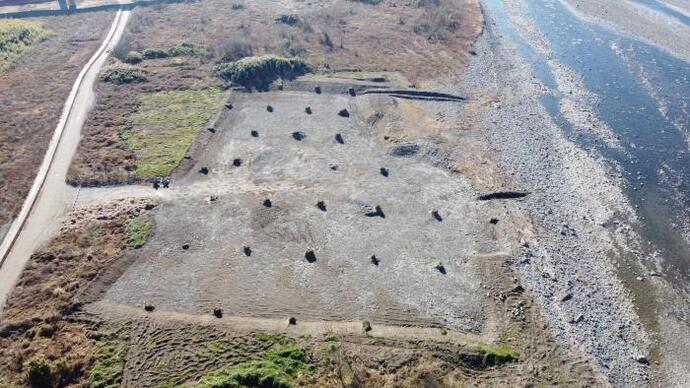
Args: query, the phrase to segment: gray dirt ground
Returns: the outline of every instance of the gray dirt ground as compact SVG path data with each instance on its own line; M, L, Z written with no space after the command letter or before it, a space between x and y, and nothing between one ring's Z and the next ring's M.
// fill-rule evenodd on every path
M356 96L287 90L256 94L234 94L229 98L234 107L223 114L210 137L205 150L197 144L194 166L165 193L156 217L155 235L140 253L140 258L107 293L105 301L139 306L145 301L165 310L204 313L219 305L230 315L281 318L292 315L305 319L347 320L368 319L382 323L440 325L477 332L483 325L482 294L475 266L476 257L503 249L495 239L487 205L476 201L476 194L465 177L429 163L422 145L416 155L394 156L394 148L380 142L372 126L356 114L358 101L376 105L378 101L390 103L391 97ZM377 206L381 206L386 218L365 216ZM314 250L317 262L305 261L305 251ZM299 130L307 136L301 141L293 140L292 133ZM343 107L351 112L349 119L336 115ZM434 267L441 261L446 268L445 276ZM327 212L316 208L317 201L325 201ZM242 246L250 246L253 254L246 258ZM431 211L438 210L443 222L433 219ZM379 267L371 264L371 254L380 259ZM387 178L379 173L381 166L391 171ZM267 197L273 202L270 209L261 205ZM344 145L335 141L336 132L344 137ZM204 166L210 169L208 176L197 172ZM243 159L240 167L232 166L235 158ZM309 105L314 113L308 116L303 109ZM260 132L257 138L250 136L252 129ZM267 104L275 109L269 114ZM188 251L180 247L189 243Z

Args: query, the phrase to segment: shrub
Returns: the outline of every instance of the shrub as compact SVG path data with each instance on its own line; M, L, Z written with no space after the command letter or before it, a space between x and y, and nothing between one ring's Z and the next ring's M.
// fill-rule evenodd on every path
M135 64L139 63L143 61L143 57L141 53L135 51L131 51L126 54L126 55L124 59L124 62L130 64Z
M480 349L483 354L483 364L486 366L490 366L499 365L517 360L519 358L519 354L512 348L505 345L501 345L496 347L492 346L484 345Z
M302 59L296 58L286 58L273 55L263 55L259 56L248 57L232 62L219 65L214 70L216 75L225 80L247 87L266 88L270 83L279 78L284 79L292 79L309 71L309 67Z
M299 18L295 15L289 14L282 14L275 18L275 21L281 23L292 26L297 24L299 22Z
M50 362L42 355L37 355L32 358L26 363L27 373L27 381L30 387L35 388L48 388L52 387L52 378Z
M412 31L418 34L424 36L430 41L435 42L444 42L448 39L449 33L454 33L459 27L460 14L454 3L449 0L428 0L417 3L419 7L424 8L424 11L416 21Z
M166 49L150 48L143 50L143 57L146 59L158 59L171 57L186 56L194 56L203 54L205 51L203 47L199 46L189 43L181 43L180 45L170 48Z
M113 83L118 85L132 83L145 82L148 80L146 72L142 70L128 67L116 66L105 69L101 75L101 81Z
M168 50L162 49L147 48L143 50L142 54L145 59L155 59L166 58L170 55L168 55Z
M43 29L40 23L15 20L0 20L0 75L8 70L25 55L33 49L36 45L49 37L50 33Z

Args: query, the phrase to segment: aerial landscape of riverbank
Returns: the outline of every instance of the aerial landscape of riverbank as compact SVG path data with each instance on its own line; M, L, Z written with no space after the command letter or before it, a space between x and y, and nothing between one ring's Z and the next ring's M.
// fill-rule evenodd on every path
M616 6L597 0L504 1L500 0L264 1L227 3L219 0L204 0L133 8L125 11L88 13L110 30L80 82L53 159L35 179L40 191L1 253L0 385L13 386L554 386L687 386L690 382L690 189L690 79L689 8L685 1L627 0ZM32 67L25 50L2 77L14 77ZM45 20L46 38L37 44L51 45L56 33Z

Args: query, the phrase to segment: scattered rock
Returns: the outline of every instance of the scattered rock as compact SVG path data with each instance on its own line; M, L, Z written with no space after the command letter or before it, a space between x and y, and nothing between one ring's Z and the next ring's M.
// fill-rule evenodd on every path
M212 127L207 127L207 129L206 127L207 131L212 132L210 133L215 133L216 131L216 129Z
M348 94L351 96L356 96L356 93L354 88L350 87L348 90Z
M206 167L202 167L199 171L199 173L203 174L204 175L208 175L209 171L210 170Z
M337 171L338 169L338 165L331 165L330 168L333 171Z
M269 112L273 112L274 110L274 109L271 105L267 105L266 110Z
M572 299L573 297L574 296L570 293L566 293L561 299L561 302L566 302Z
M145 304L144 306L144 310L147 312L152 312L156 309L155 308L153 305L149 304Z
M157 180L153 182L153 185L152 185L155 190L158 190L160 187L160 185L158 181Z
M499 221L499 219L495 218L491 218L490 221L491 224L496 225Z
M575 318L570 320L570 323L574 324L582 322L584 319L584 315L582 314L580 314L575 317Z
M251 136L256 138L259 137L259 132L255 130L253 130L250 132Z
M214 202L218 200L219 198L219 197L215 195L211 195L209 198L209 202Z
M270 199L265 199L263 202L263 206L267 208L271 208L272 207L272 203Z
M362 329L363 333L367 333L371 331L372 329L371 323L367 320L363 320L365 321L362 321Z
M150 204L146 204L144 208L145 210L149 211L155 208L156 205L154 204L148 203Z
M641 364L648 365L649 363L649 361L647 357L643 355L637 355L634 357L635 361L636 361Z
M443 264L442 263L438 263L435 267L440 273L445 275L447 273L445 268Z
M380 170L380 174L385 177L388 177L389 175L389 170L387 168L383 167L381 167Z
M222 318L223 314L223 310L220 308L214 308L213 313L213 315L217 318Z
M288 320L288 325L296 325L297 323L297 321L295 317L289 317Z
M312 114L312 110L311 107L307 106L305 109L305 113L310 115Z
M226 103L225 106L228 110L232 110L233 109L233 105L230 103Z
M344 144L344 140L341 134L340 135L339 133L335 135L335 140L340 144Z
M244 246L243 249L244 254L248 257L251 256L252 252L251 248L248 246Z
M315 86L314 90L316 94L321 94L322 92L321 88L319 87L321 86Z
M376 205L378 206L375 206L375 211L366 213L365 215L368 217L378 217L385 218L385 214L382 210L380 206Z
M433 210L431 213L434 219L438 221L438 222L442 222L443 220L442 216L440 214L437 210Z
M182 247L183 250L188 250L190 247L190 245L188 244L183 244Z
M306 136L303 132L297 131L296 131L292 133L293 140L294 139L298 141L302 141Z
M238 167L240 167L242 163L242 160L238 158L237 158L233 160L233 166Z
M309 250L305 252L305 259L310 263L314 263L317 259L313 250Z
M350 116L350 115L347 109L343 109L338 112L339 117L340 116L346 118Z
M372 255L370 259L371 259L371 263L375 265L376 266L378 266L380 262L380 260L374 255Z
M319 201L316 206L322 211L325 212L327 209L324 201Z

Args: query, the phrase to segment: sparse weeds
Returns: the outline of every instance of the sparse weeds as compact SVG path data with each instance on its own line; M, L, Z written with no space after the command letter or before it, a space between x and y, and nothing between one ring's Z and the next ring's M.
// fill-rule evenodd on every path
M147 220L132 219L127 222L126 226L127 228L128 242L128 246L133 249L137 249L143 246L146 242L152 231L153 225L151 221Z
M122 375L124 368L124 358L127 350L124 343L116 341L109 341L97 343L97 348L95 356L95 362L91 370L89 377L89 381L94 388L112 388L119 387L122 379Z

